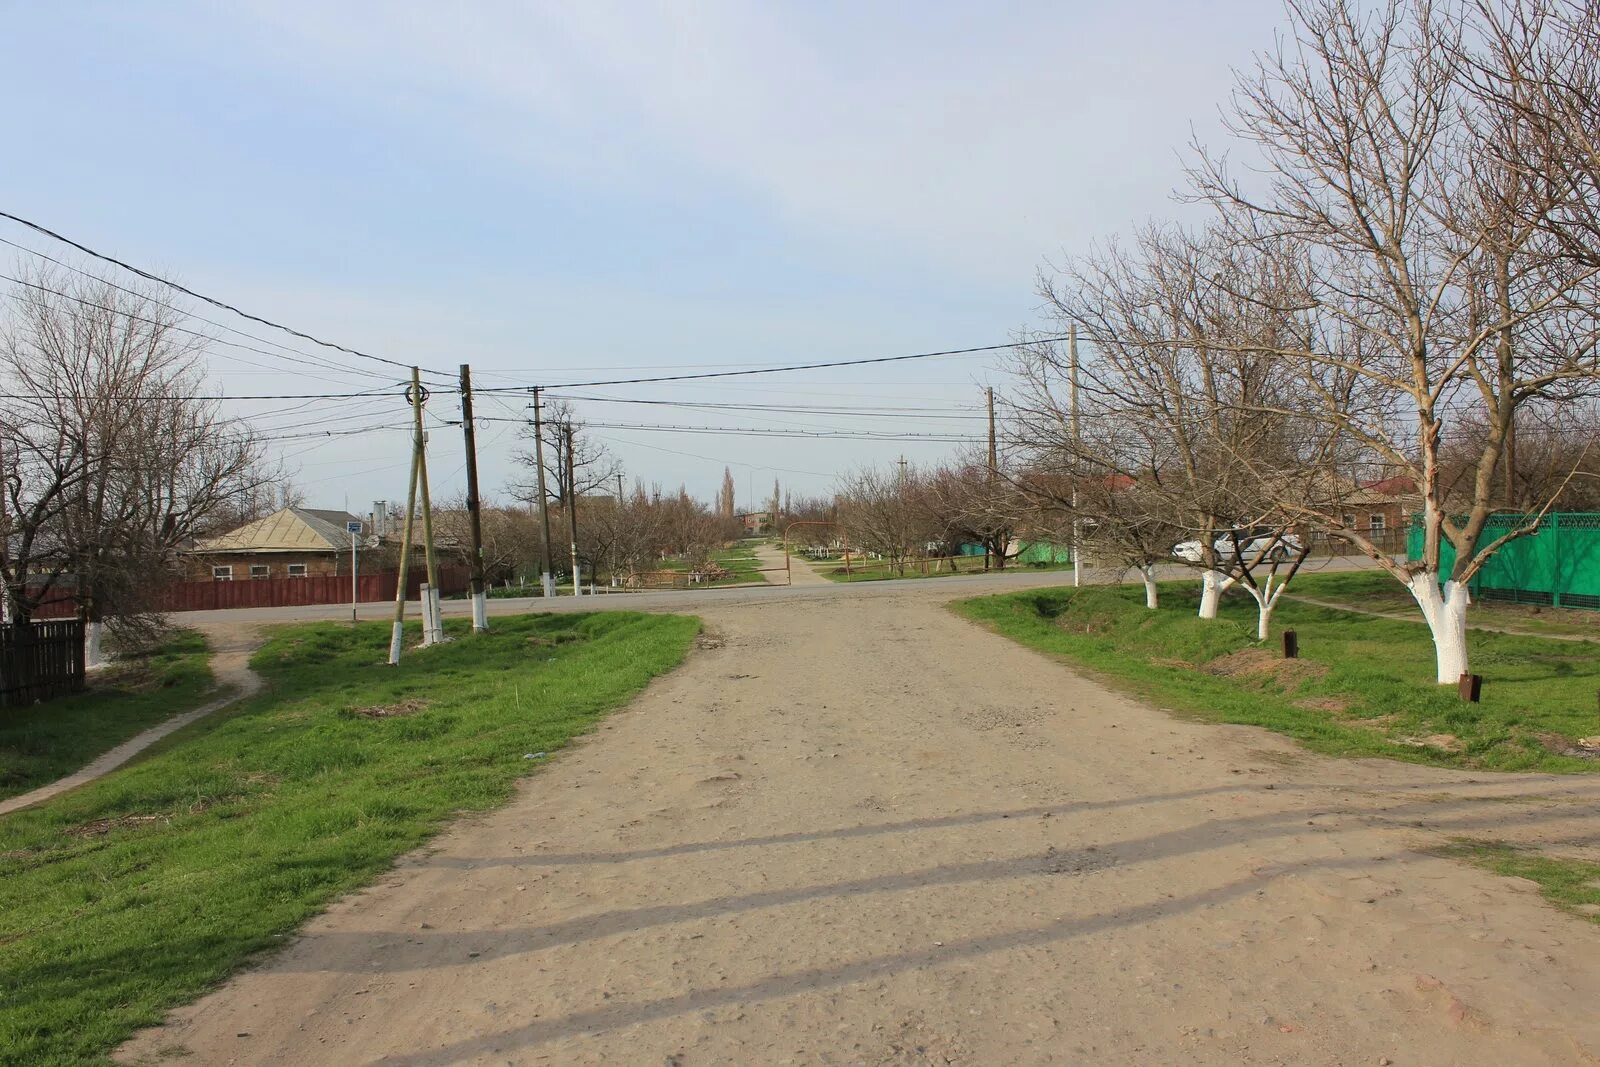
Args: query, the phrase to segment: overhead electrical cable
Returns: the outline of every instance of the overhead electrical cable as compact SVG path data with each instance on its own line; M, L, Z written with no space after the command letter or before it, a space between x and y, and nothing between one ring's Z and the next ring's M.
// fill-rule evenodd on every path
M114 265L139 276L246 319L284 332L323 347L410 371L412 365L331 342L272 320L246 312L236 306L203 294L89 247L35 222L8 212L0 211L0 218L6 218L50 238L70 246L94 258ZM430 371L435 377L448 377L441 372Z
M543 390L554 390L709 379L890 363L991 352L1019 347L1019 342L926 352L903 355L740 369L698 373L544 385L538 386ZM495 387L481 392L530 392L534 385L515 387ZM1067 339L1063 336L1059 338L1046 338L1034 343Z
M351 374L368 376L379 374L376 370L354 367L308 353L195 313L185 308L159 300L152 296L124 286L25 245L0 237L0 243L30 254L91 280L110 287L125 294L237 335L280 350L285 358L298 363Z

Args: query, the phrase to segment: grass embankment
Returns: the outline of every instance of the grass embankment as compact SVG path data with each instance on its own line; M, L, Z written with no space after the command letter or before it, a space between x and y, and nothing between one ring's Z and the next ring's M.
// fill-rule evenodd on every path
M683 658L700 624L691 617L611 613L497 618L489 635L470 636L460 620L446 623L455 643L408 653L399 669L384 666L389 625L308 624L279 630L253 660L270 685L266 693L175 735L153 756L50 803L0 819L0 1062L32 1065L95 1062L129 1034L223 978L253 953L272 947L334 897L364 884L457 812L489 809L507 799L517 778L544 764L524 754L554 751Z
M1295 578L1288 595L1297 595L1349 605L1367 611L1408 615L1421 624L1422 616L1410 593L1387 573L1370 571L1301 574ZM1578 636L1600 641L1600 611L1532 606L1481 600L1469 607L1468 625L1499 627L1556 636Z
M1263 726L1296 738L1317 751L1338 755L1379 756L1434 764L1502 770L1600 771L1600 760L1586 758L1576 739L1600 734L1594 696L1600 684L1600 662L1586 644L1474 631L1469 638L1473 669L1485 675L1482 704L1460 702L1453 688L1435 686L1433 649L1426 627L1288 601L1276 612L1277 627L1297 630L1301 659L1285 662L1275 642L1262 646L1254 641L1255 605L1236 596L1225 599L1221 619L1207 623L1194 618L1197 591L1191 583L1162 585L1163 609L1145 610L1142 589L1124 586L1041 590L961 601L954 609L1020 642L1099 672L1166 707L1200 719Z
M74 772L102 754L148 728L195 707L212 694L213 677L208 665L209 652L204 637L194 630L178 630L149 654L127 656L91 676L87 691L30 707L0 709L0 799L27 792Z

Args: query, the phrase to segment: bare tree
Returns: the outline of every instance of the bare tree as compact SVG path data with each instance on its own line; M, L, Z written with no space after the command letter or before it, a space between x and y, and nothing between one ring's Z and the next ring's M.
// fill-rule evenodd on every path
M546 489L554 507L565 508L568 500L599 492L609 492L621 470L620 462L603 443L589 433L570 402L560 399L545 401L542 419ZM521 436L528 446L513 453L513 460L529 471L526 481L511 485L510 490L517 499L537 504L536 450L533 446L533 430L531 425L521 430Z
M39 272L23 266L0 326L0 375L7 397L1 408L0 466L5 472L0 508L0 574L6 585L5 605L11 619L25 622L70 574L80 615L88 623L90 663L98 661L101 623L112 617L128 622L149 613L153 591L168 579L177 549L205 528L239 496L255 492L273 476L260 461L260 448L244 425L220 416L217 403L203 397L200 364L205 339L182 328L182 313L137 291L63 273Z
M1269 414L1283 400L1285 381L1271 355L1254 347L1281 328L1283 315L1252 294L1276 286L1269 262L1237 247L1216 229L1194 234L1173 228L1150 227L1138 232L1131 250L1113 246L1040 278L1040 293L1062 327L1077 326L1087 345L1079 373L1077 430L1070 411L1070 365L1057 344L1026 345L1018 367L1024 387L1014 406L1031 467L1080 492L1080 507L1103 504L1106 514L1084 516L1142 538L1176 530L1198 547L1178 560L1201 568L1200 618L1216 618L1220 595L1241 577L1215 545L1227 530L1282 520L1260 493L1253 465L1284 446L1284 421ZM1070 507L1070 499L1046 500L1055 510ZM1135 564L1153 563L1154 544ZM1137 490L1130 497L1097 490Z
M897 572L903 573L906 564L927 542L938 538L944 530L930 518L926 508L919 503L923 474L901 463L893 472L872 468L864 468L845 478L839 491L838 521L848 532L851 545L882 555Z
M1367 13L1350 0L1290 2L1291 35L1238 81L1230 129L1261 151L1268 179L1263 189L1238 184L1218 157L1201 152L1193 173L1195 188L1217 206L1236 243L1276 256L1303 281L1303 292L1258 299L1295 315L1298 327L1238 348L1278 361L1298 379L1297 406L1253 404L1252 413L1291 412L1302 429L1315 424L1314 454L1356 451L1413 481L1421 498L1422 552L1417 562L1397 561L1301 487L1272 494L1281 508L1352 543L1411 590L1434 636L1439 684L1454 683L1468 668L1465 623L1469 581L1505 542L1536 529L1549 500L1500 537L1484 536L1494 505L1496 477L1520 408L1533 404L1566 404L1592 393L1596 380L1594 267L1571 256L1537 220L1560 217L1570 204L1540 200L1563 191L1501 161L1497 141L1525 136L1527 128L1477 89L1465 47L1484 27L1458 8L1416 0L1393 0ZM1448 495L1442 455L1454 427L1481 427L1469 487ZM1297 481L1283 468L1267 470L1260 484L1282 488Z
M1013 471L990 466L984 456L968 455L954 463L938 467L918 477L916 499L938 539L953 543L966 542L980 544L985 550L985 565L1003 570L1011 554L1018 530L1032 508Z

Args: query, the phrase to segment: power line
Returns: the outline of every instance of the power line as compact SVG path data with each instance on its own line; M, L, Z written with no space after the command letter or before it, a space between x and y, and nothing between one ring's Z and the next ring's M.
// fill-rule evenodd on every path
M881 357L699 373L558 384L540 388L551 390L634 384L644 384L778 373L805 370L858 366L973 354L1017 348L1021 343L1011 343ZM500 387L482 392L530 392L534 385L515 387ZM1065 336L1058 338L1044 338L1032 344L1055 340L1065 340Z
M947 443L986 440L980 436L939 433L930 434L861 430L814 430L747 427L723 427L593 422L584 422L584 427L591 429L630 430L692 433L718 435L834 439L930 441ZM479 417L479 421L518 421L489 416Z
M349 366L306 353L263 337L229 326L224 323L195 314L187 309L160 300L84 270L72 264L22 244L0 237L0 243L30 254L88 279L110 287L137 299L148 302L245 338L282 350L283 358L299 363L352 374L371 375L377 372Z
M93 249L34 222L8 212L0 211L0 218L6 218L50 238L70 246L92 257L112 264L146 279L169 287L188 296L237 315L243 318L284 332L320 346L410 371L412 365L324 340L313 335L265 318L251 314L221 300L205 295ZM429 371L437 377L443 377L442 372Z
M126 317L130 320L166 330L170 330L194 337L210 344L221 345L266 356L270 358L285 359L324 369L348 369L299 359L236 342L224 340L174 323L148 318L127 310L99 303L70 293L6 274L0 273L0 279L66 299L83 306ZM246 360L239 360L247 365L274 370L279 368L266 368Z
M894 408L853 408L837 406L777 404L751 404L724 402L705 402L623 398L573 394L546 393L551 399L719 410L760 411L803 414L890 418L987 419L987 415L964 413L971 409L948 408L944 409L908 407ZM940 411L962 411L958 414L941 414Z
M650 443L620 439L593 434L596 439L628 447L639 447L658 452L723 464L726 466L735 465L756 470L768 470L776 472L826 478L833 476L819 472L800 470L753 463L737 460L707 456L681 451Z

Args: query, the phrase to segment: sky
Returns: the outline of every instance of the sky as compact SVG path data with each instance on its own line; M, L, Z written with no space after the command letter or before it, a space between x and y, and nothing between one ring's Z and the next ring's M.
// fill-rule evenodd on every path
M1045 327L1034 291L1037 272L1149 219L1193 217L1174 197L1191 137L1225 145L1218 120L1236 69L1272 43L1279 2L1013 3L313 3L296 1L41 4L1 0L0 208L257 314L353 348L433 370L440 386L467 362L480 389L865 358L1008 343L1021 331ZM795 494L824 494L856 466L940 460L963 446L942 441L788 438L638 429L643 424L741 429L843 429L980 436L983 387L1008 388L1005 353L697 382L569 389L578 411L634 478L710 498L730 466L742 506L769 496L774 478ZM399 400L247 401L249 395L387 390L401 372L384 364L320 350L344 370L317 369L217 346L208 358L209 386L266 435L312 506L365 508L405 496L407 414ZM523 477L513 457L527 397L484 393L476 404L482 488L493 499ZM464 487L458 403L445 386L430 399L429 457L436 497ZM903 410L895 417L641 405L635 400ZM0 238L60 257L62 247L1 219ZM207 309L206 316L306 353L315 347ZM0 245L6 275L31 256Z

